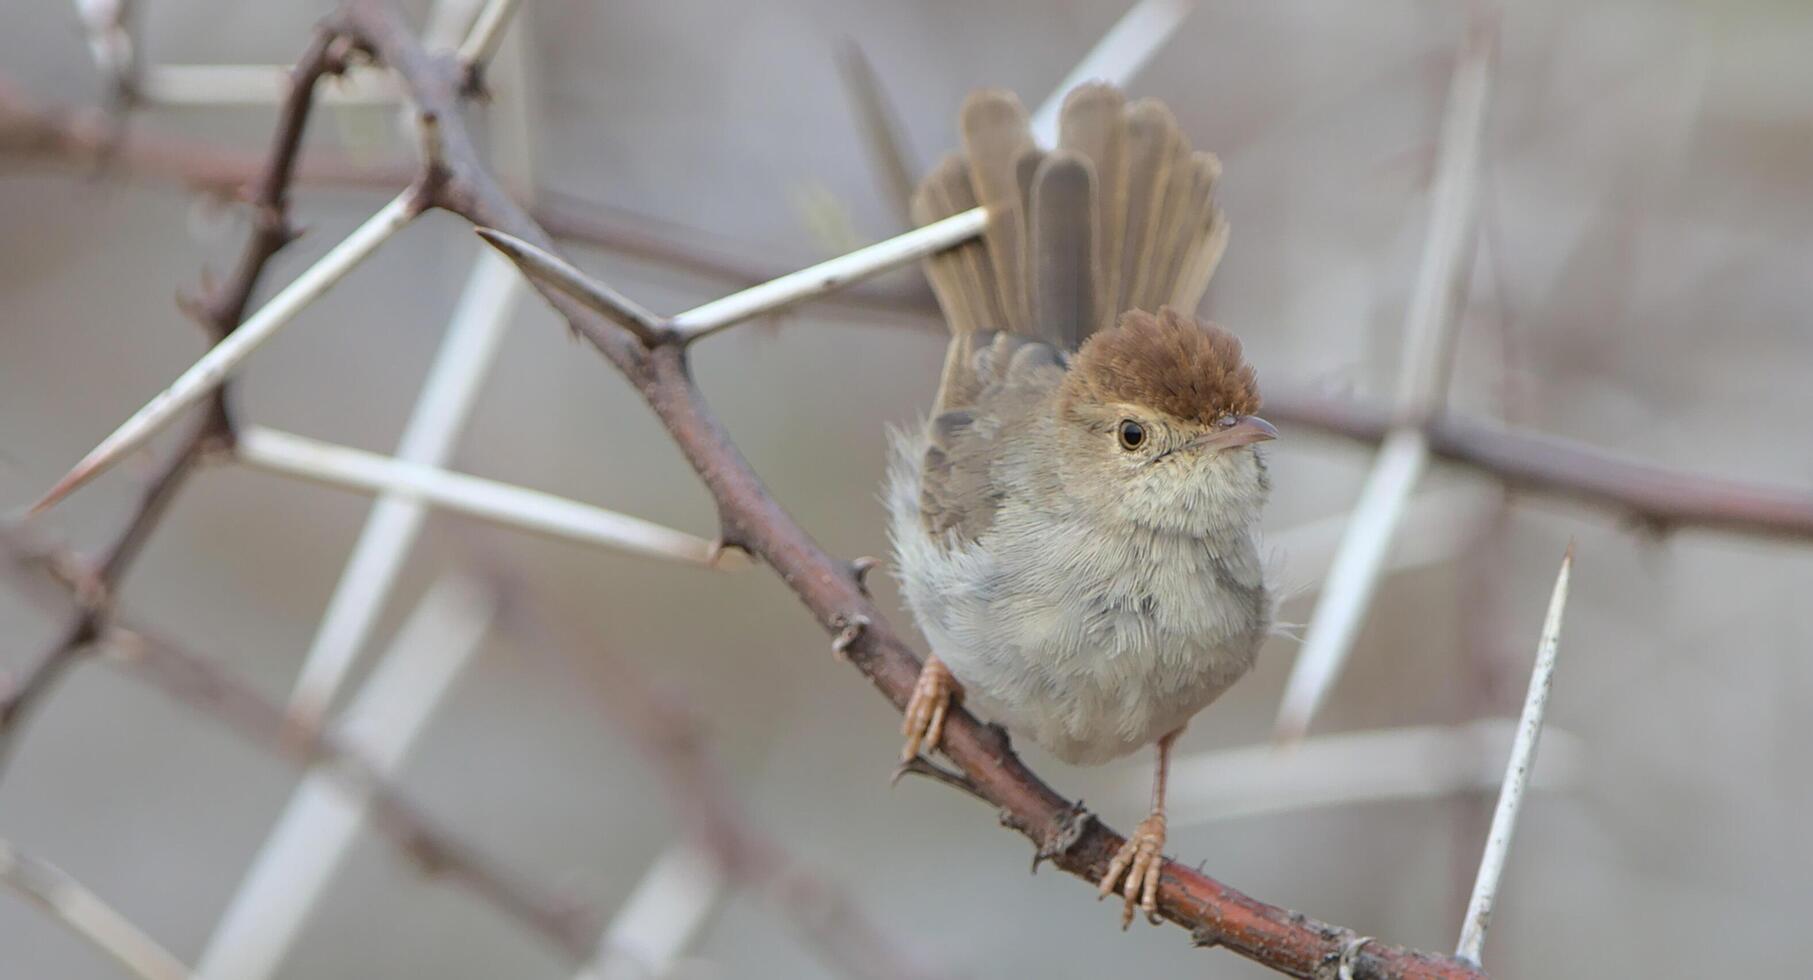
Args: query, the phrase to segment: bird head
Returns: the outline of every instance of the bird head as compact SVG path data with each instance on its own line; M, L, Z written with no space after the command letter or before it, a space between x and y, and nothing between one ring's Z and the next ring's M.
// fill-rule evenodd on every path
M1250 526L1258 517L1270 486L1256 445L1278 437L1277 429L1257 415L1260 401L1254 369L1244 361L1239 340L1230 332L1167 307L1154 314L1130 310L1114 328L1093 334L1076 354L1060 390L1058 405L1062 473L1068 491L1116 510L1126 519L1147 527L1198 534Z

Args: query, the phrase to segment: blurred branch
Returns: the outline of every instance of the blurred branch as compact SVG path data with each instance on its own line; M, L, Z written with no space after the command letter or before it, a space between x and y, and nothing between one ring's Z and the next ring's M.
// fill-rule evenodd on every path
M558 289L543 289L543 295L641 391L718 503L724 539L764 558L830 632L850 632L843 652L898 708L905 705L920 667L917 660L868 598L852 565L827 555L773 500L706 406L690 376L684 345L675 341L651 346ZM1284 973L1307 978L1341 963L1356 977L1418 976L1471 977L1478 972L1454 959L1375 942L1357 943L1354 934L1253 899L1203 875L1168 862L1160 897L1162 915L1190 929L1200 944L1226 946ZM394 6L375 0L348 0L337 19L398 75L420 111L440 119L448 179L436 188L434 203L477 224L494 228L552 252L554 242L485 170L457 113L459 85L457 66L424 51ZM1055 864L1090 881L1098 881L1121 839L1027 770L1000 734L959 711L947 724L944 749L982 796L1000 809L1002 822L1030 837Z
M425 873L451 878L554 944L576 964L588 958L597 931L588 914L573 902L543 893L503 871L498 864L444 830L406 800L381 776L382 769L346 747L339 737L294 724L280 706L206 660L118 616L107 607L108 597L85 587L106 574L67 551L32 551L13 533L0 535L0 567L12 571L31 566L49 566L92 622L105 623L92 642L106 648L108 659L206 717L234 730L249 741L307 771L326 774L355 801L364 801L372 826L389 839Z
M1331 564L1284 692L1275 725L1276 738L1287 742L1302 738L1337 680L1360 632L1385 568L1386 559L1410 497L1425 470L1429 455L1427 439L1418 423L1438 413L1444 405L1454 346L1474 254L1480 161L1491 80L1495 26L1485 21L1470 25L1456 61L1441 128L1440 150L1422 253L1406 318L1403 357L1397 379L1396 426L1386 437L1350 515L1347 530Z
M601 649L599 644L567 631L526 601L505 603L505 620L517 626L535 649L559 651L565 664L584 673L583 683L600 699L605 715L648 761L650 771L662 781L674 815L687 822L686 841L709 859L717 875L734 887L749 888L777 910L820 957L834 975L899 980L926 975L901 945L889 939L842 887L811 872L786 851L783 843L759 832L747 821L730 792L705 739L703 724L688 709L645 681L629 664ZM609 961L612 947L608 933L601 944Z
M61 869L26 854L7 841L0 838L0 882L49 912L76 934L142 980L188 980L192 974L184 964L144 932Z
M333 772L312 766L295 787L273 831L265 840L219 920L199 960L198 972L209 979L264 980L278 971L345 860L366 821L369 801L364 791L337 786ZM485 639L496 615L496 597L457 573L446 573L421 599L335 728L340 740L367 761L374 779L393 779L410 749Z
M1768 537L1813 541L1813 491L1707 477L1616 456L1582 443L1454 415L1439 415L1421 424L1433 457L1477 470L1511 488L1569 498L1613 511L1641 527L1659 532L1691 527ZM1391 411L1381 404L1315 394L1307 391L1267 389L1264 409L1269 418L1366 443L1380 443L1394 423Z

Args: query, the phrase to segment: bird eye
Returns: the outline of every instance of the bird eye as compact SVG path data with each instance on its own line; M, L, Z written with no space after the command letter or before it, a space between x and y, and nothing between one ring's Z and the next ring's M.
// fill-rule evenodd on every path
M1121 420L1118 429L1118 439L1122 448L1128 450L1136 450L1146 441L1146 429L1139 423L1131 419Z
M1214 426L1219 429L1225 429L1230 428L1235 425L1238 420L1236 416L1231 414L1227 414L1219 417L1214 421Z

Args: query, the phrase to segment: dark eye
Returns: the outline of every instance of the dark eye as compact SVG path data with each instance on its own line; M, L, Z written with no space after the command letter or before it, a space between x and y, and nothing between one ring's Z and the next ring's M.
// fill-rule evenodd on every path
M1123 449L1136 450L1146 441L1146 431L1140 423L1130 419L1120 421L1117 434L1119 442Z
M1226 429L1235 425L1238 420L1235 415L1229 414L1218 417L1214 423L1215 427L1221 429Z

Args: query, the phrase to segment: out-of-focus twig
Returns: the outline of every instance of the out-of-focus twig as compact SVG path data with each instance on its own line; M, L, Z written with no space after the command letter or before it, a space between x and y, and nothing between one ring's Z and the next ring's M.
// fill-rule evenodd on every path
M1276 722L1276 737L1288 742L1302 737L1337 680L1371 605L1397 525L1429 458L1427 439L1419 423L1438 413L1443 404L1460 307L1472 264L1478 182L1495 31L1485 23L1473 24L1457 58L1442 127L1441 145L1423 252L1406 318L1404 359L1400 368L1397 412L1402 424L1385 438L1373 469L1351 514L1347 533L1330 568L1284 694Z
M77 935L107 955L140 980L188 980L192 974L184 964L126 918L61 869L25 853L6 840L0 839L0 882L45 910Z
M600 940L598 958L576 975L575 980L636 980L673 975L676 962L729 893L729 885L716 860L691 841L671 845L659 855L613 917Z
M247 741L299 767L330 776L333 784L367 805L371 826L392 842L425 873L455 881L561 949L577 965L590 957L597 929L588 912L573 901L544 893L441 827L402 797L381 774L381 770L335 735L293 724L284 710L250 687L201 657L105 608L108 598L82 586L100 580L102 572L68 551L29 549L16 531L0 534L0 567L16 578L22 568L45 566L55 571L57 580L99 628L92 641L105 658L194 710L198 716L232 729Z
M196 968L203 980L263 980L277 972L366 821L366 793L336 785L333 773L312 767L300 782L219 921ZM454 572L436 583L421 600L334 731L372 767L373 778L392 779L407 752L470 659L480 647L496 610L492 595Z
M1813 491L1704 476L1619 456L1580 442L1446 413L1420 425L1434 458L1473 470L1512 488L1577 501L1606 510L1646 530L1661 532L1692 528L1813 542ZM1267 418L1367 444L1380 443L1395 426L1391 410L1377 403L1269 385L1265 398Z
M1544 723L1557 657L1560 631L1568 595L1573 549L1570 543L1561 565L1545 618L1525 702L1506 769L1503 783L1455 954L1464 961L1478 965L1525 790L1529 784Z
M855 116L866 143L882 196L894 211L901 227L910 228L916 224L910 211L918 167L911 159L903 126L871 62L858 42L847 37L839 47L838 64L855 111Z
M842 887L811 872L789 854L782 842L761 833L747 821L729 792L703 734L703 725L682 705L647 683L626 663L599 649L599 645L567 632L525 599L505 602L506 624L514 624L537 649L560 651L565 663L578 670L603 706L607 719L634 743L663 784L675 814L686 821L683 838L710 860L718 876L731 886L748 889L769 903L837 975L893 980L927 976L927 971L899 944L889 938ZM608 950L614 945L608 932L600 944Z

